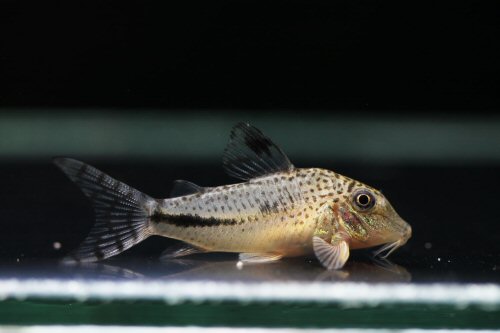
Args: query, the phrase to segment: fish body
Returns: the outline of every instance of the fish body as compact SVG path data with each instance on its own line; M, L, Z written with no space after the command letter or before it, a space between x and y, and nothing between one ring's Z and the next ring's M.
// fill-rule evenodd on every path
M223 160L226 171L231 175L244 180L242 183L206 188L181 180L174 184L173 197L164 199L154 199L108 176L87 164L71 159L56 159L56 164L93 200L96 214L96 225L80 248L71 254L67 260L78 261L94 261L116 255L153 234L184 241L187 245L183 249L166 254L167 259L198 252L238 252L243 262L269 262L285 257L300 256L314 253L327 269L338 269L344 265L349 255L349 249L363 248L386 244L380 251L391 251L404 244L411 234L411 227L399 217L390 204L380 192L362 183L329 170L314 168L295 168L281 150L257 129L247 124L239 124L234 127Z

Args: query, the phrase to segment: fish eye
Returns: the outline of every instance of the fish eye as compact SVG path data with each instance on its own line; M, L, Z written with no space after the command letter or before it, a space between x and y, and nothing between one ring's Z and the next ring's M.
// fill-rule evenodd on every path
M367 210L373 207L375 203L375 199L372 193L371 193L367 191L359 191L361 192L357 192L354 196L354 202L357 207L361 210Z

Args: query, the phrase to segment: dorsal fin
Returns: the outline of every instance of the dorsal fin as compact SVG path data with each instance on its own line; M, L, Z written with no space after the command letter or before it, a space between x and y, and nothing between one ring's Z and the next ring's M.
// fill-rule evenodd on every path
M243 180L247 180L273 173L293 170L294 167L282 150L276 145L258 129L246 123L239 123L233 127L230 135L230 139L223 156L223 166L225 170L229 175Z
M197 193L201 193L205 192L207 188L202 187L191 182L184 180L176 180L173 182L173 186L170 195L171 198L176 197L193 194Z

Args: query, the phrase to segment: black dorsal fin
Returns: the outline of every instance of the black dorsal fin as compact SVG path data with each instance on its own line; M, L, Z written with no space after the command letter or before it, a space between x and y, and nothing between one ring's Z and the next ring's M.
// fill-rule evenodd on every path
M205 192L207 188L202 187L191 182L184 180L176 180L173 182L173 186L170 195L172 197L176 197L193 194L197 193L201 193Z
M276 145L258 129L246 123L239 123L232 128L229 142L225 150L223 158L223 165L226 172L231 176L244 180L255 178L278 172L291 171L294 167L280 148Z

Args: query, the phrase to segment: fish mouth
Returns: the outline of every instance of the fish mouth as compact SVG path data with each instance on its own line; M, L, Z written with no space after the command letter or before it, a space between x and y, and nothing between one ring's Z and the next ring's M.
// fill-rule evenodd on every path
M411 236L412 232L412 228L408 225L407 229L403 236L399 239L393 242L389 242L385 244L377 250L373 252L373 253L375 257L379 257L383 259L385 259L392 253L397 249L405 244Z

